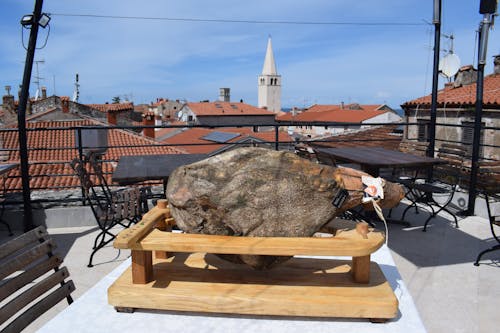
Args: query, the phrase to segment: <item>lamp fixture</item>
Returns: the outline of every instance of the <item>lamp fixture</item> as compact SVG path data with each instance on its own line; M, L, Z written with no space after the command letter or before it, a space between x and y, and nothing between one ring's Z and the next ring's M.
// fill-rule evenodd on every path
M49 23L51 19L51 18L48 14L44 13L42 13L42 14L38 22L38 23L42 28L46 28L46 27Z
M44 13L42 13L39 20L38 21L39 26L43 27L41 28L46 28L49 23L51 19L51 18L48 14ZM33 23L33 16L32 14L28 14L23 16L20 22L22 26L27 27L31 26Z

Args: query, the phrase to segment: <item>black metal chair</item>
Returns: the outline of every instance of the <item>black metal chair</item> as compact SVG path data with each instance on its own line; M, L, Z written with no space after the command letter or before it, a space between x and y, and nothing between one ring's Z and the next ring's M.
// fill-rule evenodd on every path
M456 227L458 228L458 220L456 214L450 210L452 201L459 186L460 181L464 175L463 171L466 149L460 145L444 144L439 148L437 156L442 159L446 160L448 164L436 165L433 169L433 179L431 180L414 178L402 184L408 188L406 198L412 202L403 212L401 219L404 220L407 212L413 207L418 211L418 204L428 207L430 210L430 215L426 220L422 231L426 232L427 224L443 210L453 217ZM436 201L434 195L442 196L447 198L441 203Z
M99 155L91 153L82 160L76 157L71 163L71 165L79 179L83 192L84 202L91 207L94 216L100 230L94 241L93 250L90 257L88 267L93 267L93 258L96 252L104 247L116 238L115 227L120 227L127 228L141 219L143 214L148 211L147 199L151 196L151 191L150 187L145 187L141 188L135 187L111 191L107 183L102 170L102 164L100 160Z
M480 162L479 170L480 172L477 183L477 187L480 193L484 195L490 227L493 238L497 243L489 248L484 250L479 253L474 264L475 266L479 266L479 262L484 254L499 250L500 250L500 238L495 231L495 225L500 226L500 215L498 215L498 209L495 211L491 206L492 203L500 202L500 190L498 186L500 182L500 163L496 161L494 162Z

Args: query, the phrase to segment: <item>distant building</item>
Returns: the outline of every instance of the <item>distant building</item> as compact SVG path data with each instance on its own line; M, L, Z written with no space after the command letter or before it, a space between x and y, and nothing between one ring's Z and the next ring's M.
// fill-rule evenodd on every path
M277 117L277 122L293 122L294 126L289 126L288 131L300 136L312 138L325 137L351 131L360 130L371 127L371 125L363 125L367 123L391 123L401 121L401 117L391 108L385 104L379 105L361 105L356 103L345 105L343 103L339 105L320 105L316 104L310 107L303 112L299 113L290 113ZM320 123L347 123L343 126L319 125L309 125L313 122Z
M269 37L262 73L258 78L258 108L267 108L267 110L277 113L281 111L281 75L277 74L276 66L272 46L271 37Z
M473 125L475 120L476 88L477 72L471 65L462 67L454 77L454 81L446 84L444 88L438 91L437 100L437 115L436 122L449 125ZM487 127L500 127L500 54L494 57L494 73L484 76L482 124ZM417 125L408 125L406 129L406 138L424 141L428 139L428 124L430 120L431 94L403 103L402 107L409 123L417 123ZM473 127L440 126L436 125L436 145L438 149L443 141L459 142L471 152L472 151ZM500 160L500 131L492 129L481 130L481 142L485 145L480 150L480 157Z
M160 117L161 122L166 123L176 120L178 112L183 107L183 103L178 100L173 100L161 98L158 98L156 102L151 104L148 111L151 112Z
M240 102L201 102L197 103L186 103L179 112L179 120L187 123L212 126L223 125L252 125L256 124L265 125L271 125L275 123L275 115L273 112L244 103Z

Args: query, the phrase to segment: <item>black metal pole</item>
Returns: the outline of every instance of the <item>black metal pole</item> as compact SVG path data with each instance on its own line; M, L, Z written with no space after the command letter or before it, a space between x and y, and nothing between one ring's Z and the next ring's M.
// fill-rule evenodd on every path
M434 0L434 8L433 23L435 27L434 46L433 74L432 81L431 109L430 112L430 121L428 127L428 137L429 143L427 152L427 156L434 157L435 145L436 122L437 112L437 98L439 73L438 72L440 49L440 41L441 19L441 0ZM429 178L432 178L432 169L429 172Z
M275 126L275 150L278 151L279 149L279 126Z
M30 82L38 32L39 26L38 22L41 16L43 0L36 0L34 9L29 41L26 57L18 113L19 146L20 154L20 167L22 180L24 212L23 217L24 231L28 231L34 228L30 192L28 154L27 140L26 121L26 111L29 93Z
M481 141L483 98L483 92L484 70L486 59L488 35L491 23L491 14L484 14L482 22L480 23L478 49L478 70L476 88L475 120L474 127L471 162L471 168L467 215L474 215L475 205L475 201L477 193L477 182L478 168L479 154L481 146Z

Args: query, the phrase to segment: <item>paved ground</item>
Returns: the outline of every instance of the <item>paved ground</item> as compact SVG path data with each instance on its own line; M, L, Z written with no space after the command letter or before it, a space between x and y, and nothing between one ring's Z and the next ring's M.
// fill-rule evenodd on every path
M429 332L458 332L477 333L496 332L498 328L497 311L500 307L500 284L498 279L500 266L500 251L485 256L480 267L473 266L477 253L493 244L489 226L485 218L471 217L459 221L460 228L456 229L446 217L438 217L430 224L426 233L421 232L426 213L415 215L409 214L408 220L412 222L413 227L405 227L398 225L389 225L389 246L398 268L416 304L424 324ZM55 228L48 230L59 247L59 252L65 256L65 263L77 287L73 295L76 299L129 256L128 251L119 251L110 247L104 249L95 256L95 268L86 268L91 246L97 229L86 227L73 228ZM65 302L61 303L30 325L26 331L33 332L67 306ZM0 236L5 239L5 232L1 231Z

